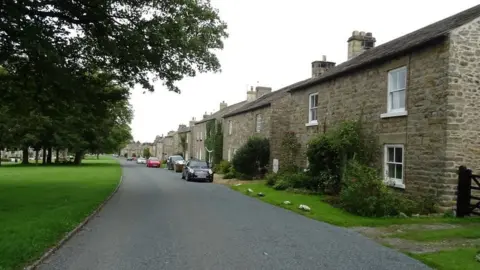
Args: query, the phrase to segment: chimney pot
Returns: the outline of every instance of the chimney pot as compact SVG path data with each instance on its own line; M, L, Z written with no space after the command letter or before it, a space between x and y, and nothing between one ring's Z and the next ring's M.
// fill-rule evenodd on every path
M348 40L348 60L349 60L361 54L367 50L372 48L376 46L375 45L376 40L373 36L371 32L360 31L354 30L356 31L353 31L352 35Z

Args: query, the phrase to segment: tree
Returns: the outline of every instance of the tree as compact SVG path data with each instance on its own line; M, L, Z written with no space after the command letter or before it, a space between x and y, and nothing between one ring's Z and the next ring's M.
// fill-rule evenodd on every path
M137 82L150 91L154 90L149 74L163 81L169 90L180 92L179 88L174 83L188 76L195 76L197 72L220 71L220 64L215 54L215 50L224 48L222 39L227 38L226 25L219 17L218 11L212 8L209 0L165 0L161 1L143 0L132 1L128 0L89 0L80 2L72 0L52 0L48 1L28 0L19 1L13 0L4 0L0 5L0 28L6 33L2 36L0 64L22 51L29 56L39 56L35 49L40 43L45 53L40 55L62 62L61 57L79 63L87 69L99 69L116 75L116 79L131 86Z
M144 148L143 151L143 156L148 159L151 155L150 150L147 146L147 148Z
M251 136L245 144L238 149L233 158L232 163L234 169L244 177L249 178L256 176L264 171L269 162L270 149L269 142L268 138L252 137Z

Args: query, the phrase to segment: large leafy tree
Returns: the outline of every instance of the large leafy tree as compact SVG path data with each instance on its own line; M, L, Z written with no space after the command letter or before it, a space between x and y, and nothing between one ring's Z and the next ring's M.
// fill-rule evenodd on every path
M209 0L71 0L3 0L0 5L0 62L4 62L20 51L26 51L29 56L37 53L34 48L42 47L42 57L56 58L67 58L80 63L86 67L104 70L116 75L118 79L131 85L139 83L146 89L153 91L152 79L157 78L162 80L169 90L180 92L174 84L185 76L194 76L197 72L220 71L220 64L215 54L215 49L223 49L222 39L227 37L226 24L220 20L218 13L210 4Z

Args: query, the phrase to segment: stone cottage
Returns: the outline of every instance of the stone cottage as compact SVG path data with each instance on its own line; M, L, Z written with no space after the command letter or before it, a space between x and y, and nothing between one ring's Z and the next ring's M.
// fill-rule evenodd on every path
M382 153L379 163L387 183L397 188L412 192L429 192L437 194L445 205L453 203L457 180L456 169L461 165L466 165L476 172L480 171L480 105L480 5L472 8L376 47L372 34L355 31L348 40L348 61L336 66L321 61L326 71L316 73L312 71L313 77L296 85L289 90L289 95L279 99L271 104L272 140L272 159L281 158L280 142L285 131L290 130L296 132L304 150L307 142L314 135L345 119L357 119L363 110L364 125L377 134ZM297 161L301 164L306 165L306 159L303 154Z
M228 106L226 102L221 102L218 111L210 115L206 113L204 114L202 119L194 123L192 135L192 139L193 145L192 151L193 157L202 160L206 160L207 156L207 151L213 151L213 149L207 149L205 144L205 140L207 137L207 123L210 121L215 121L216 124L218 121L223 122L223 116L228 113L232 111L237 109L246 103L247 103L249 98L253 100L254 98L251 92L249 95L247 92L247 100ZM209 155L209 162L212 162L212 155ZM224 131L225 133L225 128L223 124Z
M174 154L174 139L175 131L169 131L167 135L163 138L163 144L162 142L163 152L162 151L163 158L164 160L168 158L168 156L170 156Z
M180 124L177 131L174 135L174 149L175 147L174 153L182 153L185 159L189 159L191 154L191 129L189 125L188 128L185 124Z

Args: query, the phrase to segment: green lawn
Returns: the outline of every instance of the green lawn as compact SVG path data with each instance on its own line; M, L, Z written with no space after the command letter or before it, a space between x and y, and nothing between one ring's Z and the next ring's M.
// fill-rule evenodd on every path
M357 216L330 205L322 200L321 196L317 195L310 195L294 193L286 191L279 191L267 186L263 183L254 183L250 184L244 184L240 186L234 186L231 188L244 193L247 188L251 188L254 192L253 197L259 192L265 193L266 197L257 197L261 200L296 212L317 220L344 227L363 226L375 227L376 226L385 226L395 224L440 223L463 223L476 222L480 223L480 218L467 218L463 219L435 217L397 218L398 217L384 218L370 218ZM311 212L306 212L297 208L301 204L305 204L311 208ZM289 205L283 204L284 201L289 201L293 204Z
M480 249L474 248L464 248L448 251L443 251L431 253L423 254L408 254L411 256L438 270L476 270L480 269L480 262L475 261L475 257L478 253Z
M476 239L480 238L480 226L477 224L458 228L449 229L433 230L424 231L426 230L417 231L413 231L395 234L394 234L389 237L396 238L401 238L415 241L424 242L444 240L451 239Z
M109 159L102 159L98 160L85 160L81 166L55 165L45 166L10 166L0 167L0 270L13 269L19 269L26 264L38 258L49 248L60 240L64 235L75 227L86 217L114 190L121 176L121 168L115 160Z

